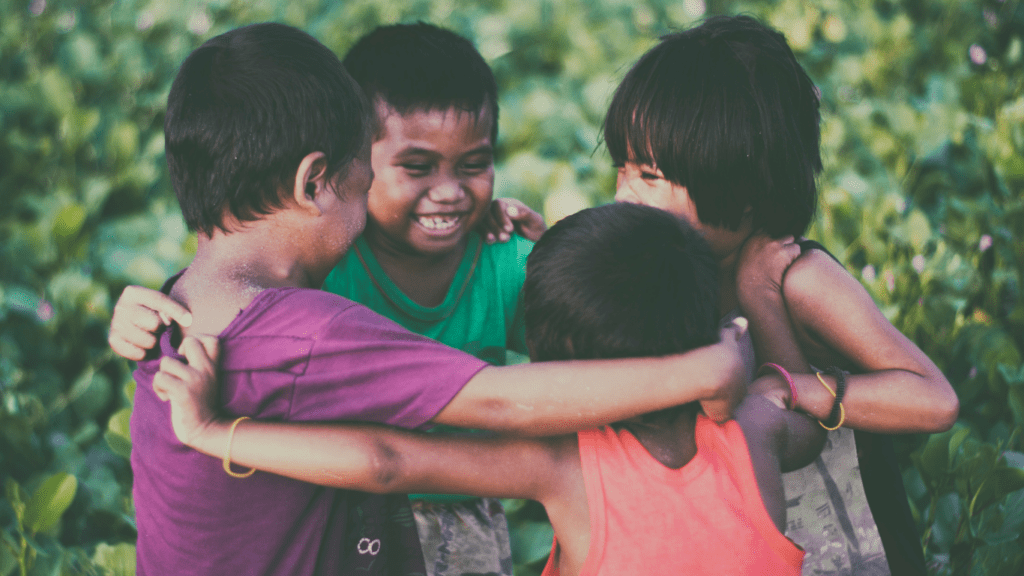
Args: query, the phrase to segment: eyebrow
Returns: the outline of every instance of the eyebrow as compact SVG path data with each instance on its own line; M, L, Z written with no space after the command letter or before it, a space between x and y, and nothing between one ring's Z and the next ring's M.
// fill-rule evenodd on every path
M409 155L416 155L439 156L440 154L435 150L419 147L413 145L403 149L394 155L398 157ZM494 146L490 144L485 144L469 151L461 156L467 156L484 153L493 154L494 152Z

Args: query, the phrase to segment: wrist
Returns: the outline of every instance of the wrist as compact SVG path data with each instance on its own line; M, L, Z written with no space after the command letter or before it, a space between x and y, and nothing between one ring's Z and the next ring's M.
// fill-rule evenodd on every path
M221 418L217 418L210 421L204 426L191 435L183 444L206 455L221 459L225 454L232 421Z
M798 400L794 405L794 410L799 410L818 420L822 420L827 418L831 410L833 398L822 386L815 374L793 374L794 386L797 391Z

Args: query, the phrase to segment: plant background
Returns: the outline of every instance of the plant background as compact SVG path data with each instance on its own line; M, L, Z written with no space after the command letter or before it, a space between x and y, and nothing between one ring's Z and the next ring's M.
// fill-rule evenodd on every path
M450 28L474 41L496 72L500 88L501 121L495 194L519 197L553 220L583 207L611 201L615 173L598 139L601 120L612 91L628 66L666 31L687 26L706 14L749 12L782 30L822 92L825 170L820 179L820 211L810 233L846 262L889 318L940 365L961 396L961 420L949 434L901 437L897 446L931 572L938 574L1024 574L1024 451L1020 434L1024 419L1024 75L1024 6L1010 0L835 0L762 2L713 0L505 0L317 1L0 0L0 484L0 574L134 574L134 533L127 421L133 389L128 363L112 355L105 343L112 303L126 284L154 286L189 261L197 241L183 226L164 168L162 125L166 93L179 63L203 40L241 24L271 20L302 27L341 55L358 37L379 24L424 20ZM535 574L549 548L551 534L537 506L509 501L518 574Z

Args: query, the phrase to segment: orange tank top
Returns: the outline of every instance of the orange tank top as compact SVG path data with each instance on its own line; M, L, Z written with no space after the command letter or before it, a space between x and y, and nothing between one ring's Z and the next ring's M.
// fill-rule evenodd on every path
M720 425L699 414L695 431L697 455L681 469L669 469L653 458L630 432L607 427L579 432L579 448L590 513L591 541L581 576L637 574L676 576L715 574L720 575L800 575L804 552L778 530L764 508L741 427L733 420ZM554 553L541 576L558 576Z

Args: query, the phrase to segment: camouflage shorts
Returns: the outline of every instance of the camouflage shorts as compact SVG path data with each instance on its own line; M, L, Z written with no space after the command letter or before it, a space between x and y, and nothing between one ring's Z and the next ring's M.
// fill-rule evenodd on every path
M782 475L787 502L787 527L784 534L806 550L802 572L803 576L890 576L890 571L876 524L868 505L861 478L853 430L842 428L831 432L820 456L811 465Z
M512 576L512 560L507 521L500 500L491 498L441 503L413 500L412 505L427 570L428 576Z

